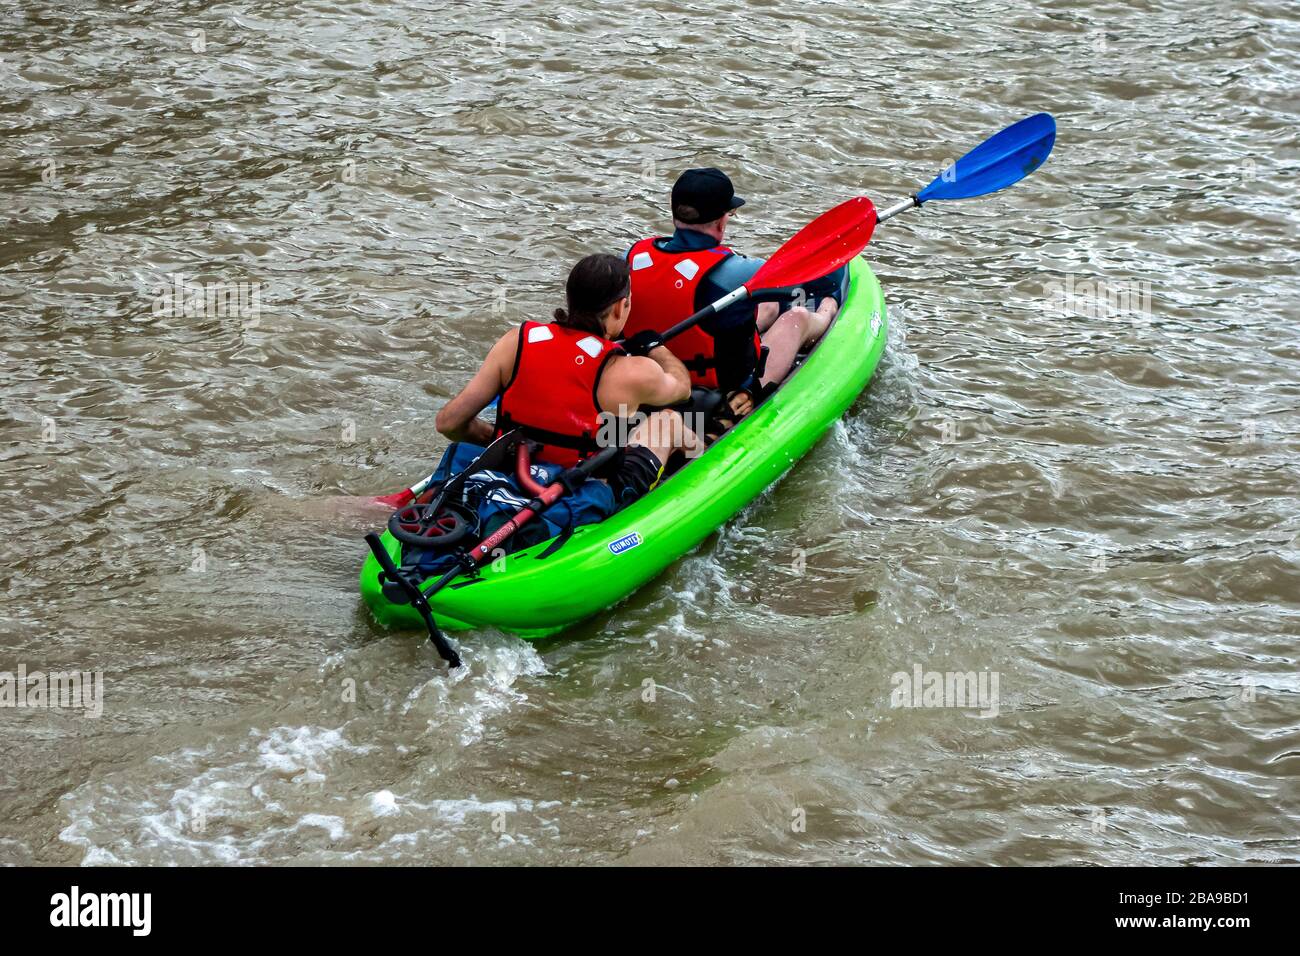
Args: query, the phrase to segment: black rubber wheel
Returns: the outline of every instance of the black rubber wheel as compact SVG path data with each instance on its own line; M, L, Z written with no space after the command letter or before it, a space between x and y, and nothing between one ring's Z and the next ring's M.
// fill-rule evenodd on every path
M403 543L418 548L439 550L454 547L468 535L477 530L478 515L466 506L455 504L442 504L434 512L431 505L412 504L397 510L389 518L388 529L393 536Z

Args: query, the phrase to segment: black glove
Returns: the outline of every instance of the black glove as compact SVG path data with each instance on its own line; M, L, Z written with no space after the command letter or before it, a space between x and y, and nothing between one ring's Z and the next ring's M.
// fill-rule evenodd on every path
M653 330L643 330L622 341L621 346L628 354L638 356L646 356L655 348L664 344L661 333Z

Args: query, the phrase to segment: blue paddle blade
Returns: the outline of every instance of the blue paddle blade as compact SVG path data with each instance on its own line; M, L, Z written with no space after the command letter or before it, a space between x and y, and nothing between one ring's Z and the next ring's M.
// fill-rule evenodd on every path
M1018 122L996 134L948 167L916 196L919 203L935 200L963 199L988 194L1014 184L1037 169L1050 154L1056 136L1056 124L1051 114L1039 113Z

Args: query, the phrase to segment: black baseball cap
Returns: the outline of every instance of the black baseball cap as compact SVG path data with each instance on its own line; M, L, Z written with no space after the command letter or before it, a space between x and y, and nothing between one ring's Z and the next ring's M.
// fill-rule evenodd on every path
M745 200L735 195L733 184L727 175L716 167L688 169L679 176L672 189L671 200L673 216L681 221L694 224L711 222L719 218L726 212L744 204Z

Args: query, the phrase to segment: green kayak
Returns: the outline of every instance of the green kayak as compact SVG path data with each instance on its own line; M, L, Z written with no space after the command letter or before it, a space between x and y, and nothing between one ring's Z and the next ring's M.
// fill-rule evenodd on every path
M618 603L684 555L786 473L845 411L869 382L883 351L887 335L885 303L878 280L863 258L850 262L849 288L842 307L823 338L774 394L753 413L647 495L601 523L579 527L560 549L540 560L545 542L496 560L473 578L462 577L436 593L429 601L439 626L452 629L497 628L532 640L554 634ZM361 595L379 623L392 628L424 629L423 620L411 604L391 602L380 589L378 560L369 554L360 574ZM385 530L381 540L395 562L400 563L400 543Z

